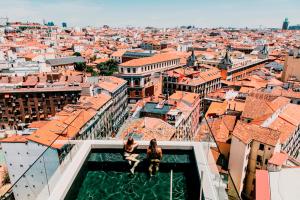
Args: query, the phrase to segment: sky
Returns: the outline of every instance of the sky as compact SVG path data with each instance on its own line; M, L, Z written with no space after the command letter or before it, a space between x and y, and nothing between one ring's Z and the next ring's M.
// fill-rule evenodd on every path
M106 24L113 27L136 26L174 27L184 25L193 25L197 27L207 28L216 27L233 27L242 28L247 27L251 28L266 27L281 27L285 17L288 17L291 24L300 24L300 0L150 0L53 0L0 0L0 17L8 17L10 21L25 21L35 22L52 21L57 25L61 25L62 22L66 22L70 26L102 26Z

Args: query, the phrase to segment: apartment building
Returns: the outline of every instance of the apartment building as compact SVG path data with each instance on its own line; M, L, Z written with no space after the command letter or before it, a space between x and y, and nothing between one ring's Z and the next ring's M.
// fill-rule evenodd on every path
M39 194L38 188L41 188L39 184L49 187L49 183L51 178L58 167L66 158L73 147L69 140L82 139L80 140L91 139L100 139L112 136L111 109L113 103L110 96L102 94L92 97L81 97L79 105L68 105L51 120L36 127L36 131L29 135L15 135L7 138L0 141L8 169L10 179L12 184L16 182L25 171L35 162L35 167L30 169L26 174L26 179L20 179L13 188L13 193L16 200L26 200L36 199L35 194ZM44 156L39 158L40 154Z
M128 91L128 95L129 93L128 99L130 103L135 103L142 98L147 97L154 95L156 88L155 84L156 84L153 80L155 74L158 74L163 72L169 70L180 67L180 57L174 54L170 53L165 53L163 54L159 54L149 57L131 60L123 63L119 65L119 72L118 77L125 79L127 81Z
M229 161L229 168L239 192L246 198L251 199L255 197L255 174L257 169L261 169L266 170L269 164L269 161L276 153L283 152L292 159L299 159L300 143L299 125L300 123L300 105L290 103L290 99L283 97L278 97L272 100L263 98L248 96L246 100L244 110L241 116L242 121L238 122L232 134ZM244 139L248 137L248 142Z
M145 41L139 46L143 49L148 50L157 50L159 51L164 49L168 47L168 44L166 42L150 41Z
M192 140L194 137L196 132L199 127L200 111L200 98L199 94L180 91L178 91L173 94L167 99L161 99L152 97L139 101L136 106L132 111L132 118L140 118L144 117L153 118L157 118L175 127L176 131L172 139L179 140Z
M112 53L110 58L114 60L120 64L122 63L122 58L123 54L127 51L123 49L119 50L118 50Z
M292 80L299 81L300 79L300 70L299 72L300 64L300 49L296 48L296 49L290 51L288 55L286 55L285 59L284 66L282 74L282 81L286 82L287 81Z
M163 91L164 95L171 95L177 91L183 91L196 93L200 95L201 101L201 109L203 109L203 100L208 94L217 90L221 88L221 76L220 71L216 68L207 66L209 67L206 67L182 68L169 71L163 74L163 85L162 83Z
M94 77L88 78L88 80L86 81L92 80L90 81L94 83L94 94L105 94L111 97L113 102L112 107L112 117L111 121L113 122L113 134L117 133L118 130L121 126L128 116L129 112L128 105L127 82L124 80L116 77L110 76L101 76L99 77ZM97 79L95 80L92 79Z
M20 77L16 76L10 77L1 77L0 82L0 104L1 108L0 113L1 124L4 126L8 125L16 129L20 128L21 123L27 123L38 120L42 120L55 115L55 113L60 111L65 105L78 102L82 89L81 84L85 79L81 76L63 75L61 74L51 73L49 74L42 74Z
M122 56L122 62L126 62L131 60L136 59L148 57L150 57L156 54L156 51L148 50L139 49L135 49L133 50L127 50Z
M199 64L204 64L216 67L220 69L221 70L221 74L222 80L235 81L240 79L248 75L255 70L259 69L264 66L265 63L269 60L268 57L268 52L263 50L264 56L254 55L245 55L244 53L240 52L229 52L228 50L224 53L226 54L218 53L213 53L209 52L209 54L205 53L199 53L197 57L197 60Z
M72 56L70 57L65 57L61 58L51 59L46 60L46 65L50 68L52 72L60 72L66 70L74 70L74 67L76 63L85 63L85 61L83 57L79 56Z
M229 161L228 168L231 174L232 178L239 193L242 196L250 199L254 197L255 193L255 177L256 169L266 169L267 167L268 161L272 156L274 152L280 152L280 145L279 141L280 137L280 132L267 128L262 127L254 124L249 124L239 121L238 121L236 125L232 134L231 140Z

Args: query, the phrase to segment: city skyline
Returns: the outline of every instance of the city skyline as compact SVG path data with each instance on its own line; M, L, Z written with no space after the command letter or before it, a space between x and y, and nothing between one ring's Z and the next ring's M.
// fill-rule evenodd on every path
M10 1L0 1L0 9L1 17L8 17L10 21L33 21L41 23L45 20L46 22L51 21L60 26L62 22L67 22L68 26L101 26L106 24L114 27L137 26L174 27L184 25L192 25L203 28L222 27L228 27L245 28L243 27L256 28L260 27L267 28L280 28L285 17L289 18L291 24L298 24L300 20L300 13L296 10L300 6L300 2L295 0L266 0L240 1L236 0L224 1L220 0L208 1L200 1L192 0L186 1L172 0L166 0L159 2L156 0L150 2L131 0L125 1L115 0L111 1L93 0L84 1L80 0L70 1L59 1L14 0Z

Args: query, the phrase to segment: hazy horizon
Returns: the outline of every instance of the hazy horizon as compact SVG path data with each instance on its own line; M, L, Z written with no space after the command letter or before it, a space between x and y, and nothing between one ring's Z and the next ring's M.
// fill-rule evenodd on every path
M10 21L20 21L24 22L29 21L41 23L45 20L46 22L51 21L60 26L62 22L66 22L70 26L98 26L108 25L114 27L123 27L127 26L142 27L148 26L161 27L178 27L184 25L193 25L200 28L216 28L220 27L249 28L280 28L285 17L289 18L290 24L295 25L300 23L300 14L299 9L300 5L300 1L294 0L253 0L249 1L243 0L214 0L208 1L198 0L188 0L184 1L176 0L165 0L161 1L157 0L148 1L128 0L67 0L63 1L55 0L50 1L44 0L10 0L8 1L0 0L0 17L8 17Z

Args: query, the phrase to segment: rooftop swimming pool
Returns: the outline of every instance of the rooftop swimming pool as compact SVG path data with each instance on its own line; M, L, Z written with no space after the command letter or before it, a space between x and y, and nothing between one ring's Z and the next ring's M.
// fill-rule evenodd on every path
M125 200L170 200L170 196L174 200L192 200L199 199L200 193L200 180L193 150L163 150L163 158L161 162L159 172L154 176L150 177L148 174L148 164L146 157L145 150L139 150L139 158L142 162L138 166L134 175L129 172L130 167L127 161L124 161L121 149L92 149L89 155L80 170L65 198L65 200Z

